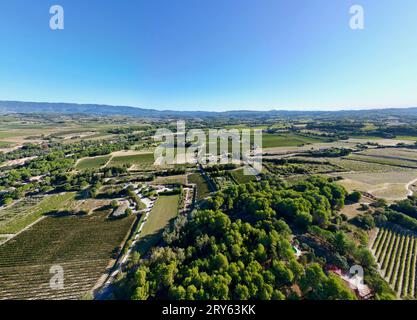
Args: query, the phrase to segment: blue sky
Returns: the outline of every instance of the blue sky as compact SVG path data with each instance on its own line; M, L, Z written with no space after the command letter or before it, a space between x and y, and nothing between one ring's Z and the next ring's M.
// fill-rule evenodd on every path
M298 110L417 106L417 1L413 0L173 0L1 0L0 8L0 100L96 103L163 109L184 110L294 109ZM361 4L365 11L365 30L354 31L349 28L349 7L354 4ZM51 31L49 27L49 7L55 4L62 5L65 11L65 30Z

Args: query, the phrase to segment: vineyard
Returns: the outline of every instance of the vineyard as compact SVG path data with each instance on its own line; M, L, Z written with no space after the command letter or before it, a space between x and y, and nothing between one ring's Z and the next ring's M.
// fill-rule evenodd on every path
M82 297L91 290L108 267L111 260L115 255L130 229L136 217L133 216L117 220L111 220L107 218L109 212L103 211L86 216L47 217L11 240L0 246L0 300L5 299L77 299ZM63 267L64 287L58 290L51 288L50 281L54 274L50 272L53 266Z
M372 246L372 251L376 259L380 269L381 274L396 292L399 298L417 298L416 264L417 256L417 237L404 233L398 233L388 229L380 229Z

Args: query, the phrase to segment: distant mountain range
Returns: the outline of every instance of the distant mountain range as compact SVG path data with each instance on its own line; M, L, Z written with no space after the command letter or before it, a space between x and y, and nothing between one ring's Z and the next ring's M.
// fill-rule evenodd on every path
M262 118L279 117L286 118L303 117L308 116L313 117L317 116L333 118L334 117L360 117L364 118L397 117L417 117L417 108L399 108L360 110L324 111L292 111L282 110L260 111L241 110L237 111L214 112L210 111L177 111L169 110L161 111L153 109L149 109L125 106L116 106L92 104L56 103L24 102L16 101L0 101L0 114L21 113L45 113L68 114L80 114L102 116L110 115L117 116L115 115L149 118L178 118L185 117L202 118L213 117L236 118Z

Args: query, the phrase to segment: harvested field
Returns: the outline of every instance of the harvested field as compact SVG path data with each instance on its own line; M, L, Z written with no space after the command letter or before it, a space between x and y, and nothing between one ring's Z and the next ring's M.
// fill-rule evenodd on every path
M177 175L175 176L157 177L154 181L155 184L165 185L170 184L177 184L186 185L187 183L187 176L185 175Z
M99 209L106 206L110 205L111 200L107 199L88 199L84 200L81 200L76 202L72 205L72 209L76 209L82 211L86 211L84 212L90 213L95 210Z
M416 161L412 161L404 160L396 158L391 158L376 156L366 155L359 153L354 153L356 154L352 154L347 157L344 158L363 162L380 164L383 165L387 165L396 167L411 168L416 168L417 170L417 163Z
M342 185L349 191L353 191L355 190L367 192L379 198L385 198L391 201L403 199L407 197L410 193L409 189L409 183L417 179L417 170L407 170L409 171L391 172L367 173L338 173L333 175L343 176L344 180L337 182Z
M408 161L416 161L417 163L417 150L415 149L393 148L386 148L382 149L369 149L365 150L360 154L367 155L386 158L390 159L390 158Z
M290 146L284 147L286 146L276 147L267 147L263 146L263 150L264 154L275 155L282 155L301 152L305 151L314 150L319 150L333 148L341 148L354 149L357 144L348 141L344 141L340 141L332 142L318 142L297 147L298 146Z
M357 143L365 144L369 142L374 143L376 143L382 146L395 146L401 143L412 145L416 142L408 139L382 139L378 137L367 137L363 136L365 137L353 138L352 138L347 141L354 143L359 144Z
M381 164L370 162L359 161L352 158L324 158L331 163L335 165L345 169L346 171L365 172L371 172L369 173L378 172L394 172L392 171L399 172L407 171L410 169L399 167L395 167L388 165Z

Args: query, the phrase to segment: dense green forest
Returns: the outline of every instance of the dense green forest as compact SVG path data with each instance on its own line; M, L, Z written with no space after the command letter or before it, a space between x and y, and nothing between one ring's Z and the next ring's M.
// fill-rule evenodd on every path
M116 293L118 298L147 299L299 299L357 299L353 293L339 277L324 272L324 266L330 262L344 269L353 264L360 264L367 270L368 280L373 286L378 298L393 298L392 291L379 276L371 253L362 245L358 245L345 234L338 210L345 204L346 190L324 178L313 177L305 181L292 185L276 180L234 186L216 194L203 204L202 208L185 217L181 216L165 234L164 239L167 245L153 251L149 259L132 261L127 275L120 280ZM320 254L312 248L304 247L309 253L297 261L291 243L293 236L313 235L323 243L324 252ZM331 255L339 257L330 259Z

